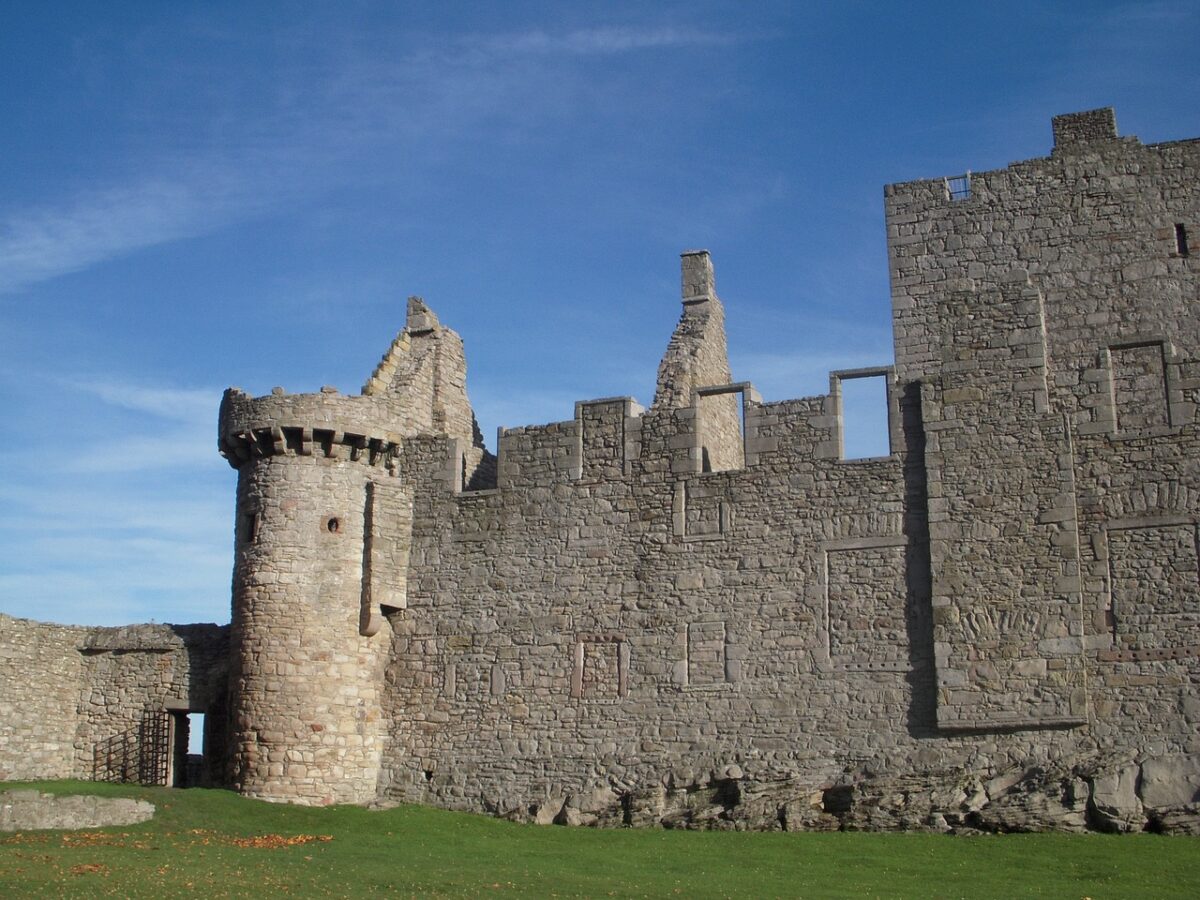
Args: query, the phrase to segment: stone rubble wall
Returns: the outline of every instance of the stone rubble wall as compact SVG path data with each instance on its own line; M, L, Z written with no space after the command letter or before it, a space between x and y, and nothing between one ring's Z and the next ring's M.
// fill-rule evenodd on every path
M1200 828L1200 325L1197 272L1183 236L1200 234L1200 140L1151 145L1118 135L1111 109L1056 118L1052 154L994 171L892 185L885 192L896 365L831 373L828 395L765 403L749 382L732 382L711 260L704 250L682 254L682 316L664 355L651 408L622 397L580 401L571 420L500 431L496 458L485 452L466 398L463 343L416 297L402 331L358 396L226 393L218 446L239 473L229 690L230 782L245 793L285 802L421 802L542 822L711 828L1190 831ZM81 639L62 678L79 682L71 745L80 753L123 713L192 677L175 650L126 638L123 649ZM887 381L889 454L843 460L841 380L871 375ZM55 673L75 631L36 632L0 664ZM59 732L21 733L45 758Z
M381 742L381 689L387 637L374 635L370 614L364 615L364 596L384 603L383 587L370 574L388 572L390 555L384 551L364 555L375 478L387 483L387 470L343 457L275 455L243 464L239 471L237 506L242 523L237 536L231 633L230 742L232 783L243 793L265 799L318 804L367 801L375 796ZM392 520L393 537L400 522Z
M1029 724L1127 718L1130 731L1165 740L1161 747L1194 750L1197 715L1195 688L1200 599L1197 595L1198 441L1196 409L1200 319L1194 308L1200 285L1194 261L1181 253L1176 232L1200 228L1200 141L1148 145L1118 135L1111 108L1055 118L1052 156L970 176L968 195L955 200L942 179L889 186L886 197L898 379L923 381L927 432L940 724L947 727L996 727L1025 718Z
M220 416L219 448L239 473L232 627L229 781L244 793L270 800L314 804L368 801L375 796L384 729L382 717L383 668L389 648L382 615L406 605L412 479L400 467L403 439L429 431L447 436L438 476L445 489L496 483L495 460L485 449L466 394L466 363L460 336L439 324L436 316L418 297L409 298L405 325L357 396L344 396L328 386L318 394L291 395L278 388L270 396L253 398L234 388L226 392Z
M77 777L102 779L115 777L104 757L115 747L140 752L147 717L167 712L205 712L206 745L209 750L202 780L210 784L223 776L229 644L229 626L193 624L189 625L146 625L90 629L80 647L83 663L79 709L79 724L75 740ZM177 767L184 762L176 757L174 762Z
M87 632L86 628L53 625L0 615L0 780L25 780L43 778L67 778L77 775L75 742L80 720L83 662L79 649Z

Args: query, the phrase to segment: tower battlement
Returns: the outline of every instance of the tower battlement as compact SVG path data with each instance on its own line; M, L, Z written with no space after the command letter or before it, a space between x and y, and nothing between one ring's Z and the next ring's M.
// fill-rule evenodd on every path
M315 394L287 394L282 391L254 399L235 387L225 391L221 406L218 444L219 450L235 470L250 460L277 454L287 454L332 459L346 458L372 465L393 466L401 441L400 434L386 429L385 416L387 412L375 398L339 395L331 389Z

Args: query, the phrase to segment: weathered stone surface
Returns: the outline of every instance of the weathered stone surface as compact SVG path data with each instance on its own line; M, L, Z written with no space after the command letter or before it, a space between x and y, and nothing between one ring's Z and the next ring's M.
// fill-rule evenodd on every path
M1164 834L1177 834L1200 835L1200 804L1194 803L1171 807L1164 807L1153 810L1151 814L1151 829Z
M164 783L181 780L184 761L164 768L144 766L147 721L174 711L218 712L206 721L210 750L208 768L199 775L203 782L221 781L225 743L223 707L227 686L229 628L215 625L143 625L114 628L56 626L0 615L0 777L0 781L71 777L101 780L136 780L152 767ZM161 736L170 741L169 729Z
M1072 779L1064 783L1052 778L1044 778L1040 772L1034 772L1015 787L987 804L976 814L975 823L984 830L1010 832L1065 831L1082 831L1086 829L1088 792L1086 783L1079 779Z
M1200 755L1180 755L1147 759L1141 766L1140 796L1146 807L1172 807L1195 803L1200 797Z
M104 798L86 795L56 796L33 790L15 790L0 793L0 831L18 831L52 829L71 830L130 825L150 820L155 812L154 805L146 801L123 798Z
M1091 802L1090 811L1092 819L1101 830L1120 832L1139 831L1144 828L1146 821L1142 803L1137 794L1137 788L1140 771L1137 765L1128 765L1107 773L1095 776L1091 783Z

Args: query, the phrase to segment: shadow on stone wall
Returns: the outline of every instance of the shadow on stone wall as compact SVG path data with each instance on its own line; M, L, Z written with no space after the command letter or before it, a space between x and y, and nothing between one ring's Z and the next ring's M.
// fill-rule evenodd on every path
M909 650L909 671L907 675L911 698L906 721L907 729L914 738L936 737L936 681L934 664L931 595L932 580L929 543L928 502L925 457L925 436L919 382L911 382L903 387L900 399L900 410L905 449L903 473L905 481L906 588L905 617Z
M169 777L170 751L170 713L162 712L145 712L136 727L120 732L98 743L93 750L92 780L113 783L136 783L146 785L166 785Z
M172 630L183 642L187 651L189 668L188 701L189 711L204 713L203 757L198 761L188 756L183 786L220 786L228 783L230 726L228 697L229 687L229 626L195 625L171 625Z

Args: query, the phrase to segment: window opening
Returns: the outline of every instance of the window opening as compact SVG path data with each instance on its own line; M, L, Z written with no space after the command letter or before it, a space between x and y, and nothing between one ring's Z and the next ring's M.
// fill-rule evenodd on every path
M244 513L243 529L244 541L247 544L253 544L257 542L259 530L259 513L255 512Z
M971 197L970 171L959 176L955 176L944 179L947 193L950 200L955 201L967 199Z
M842 459L858 459L889 456L890 452L887 377L881 374L841 379Z
M698 399L698 410L697 430L701 452L701 471L706 472L719 472L745 468L745 435L743 391L739 388L702 392Z
M1178 256L1185 257L1189 256L1189 247L1187 233L1185 225L1181 223L1177 223L1174 227L1175 234L1176 252Z
M1109 348L1112 397L1116 431L1124 433L1136 432L1170 425L1164 348L1161 341L1112 347Z
M336 517L330 517L326 524L326 529L331 533L335 534L340 532L341 528L340 520Z

